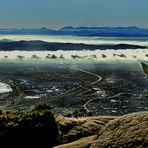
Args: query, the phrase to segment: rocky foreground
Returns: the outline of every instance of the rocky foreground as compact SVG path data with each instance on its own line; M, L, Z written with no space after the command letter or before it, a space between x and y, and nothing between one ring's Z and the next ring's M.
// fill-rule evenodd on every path
M148 147L148 111L144 112L134 113L122 116L103 116L91 117L75 118L71 118L59 117L58 120L60 126L60 130L63 131L64 135L67 140L66 144L60 145L53 148L109 148L107 147L114 148L144 148Z

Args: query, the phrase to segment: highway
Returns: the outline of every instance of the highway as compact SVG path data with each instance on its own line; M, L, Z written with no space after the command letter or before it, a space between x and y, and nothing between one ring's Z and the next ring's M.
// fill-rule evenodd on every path
M95 84L100 82L101 80L102 82L102 77L98 74L87 71L82 69L73 67L72 69L78 71L79 71L92 76L97 78L96 79L96 80L92 82L89 84L86 85L88 86L79 86L66 91L53 97L51 97L53 98L49 100L51 101L52 100L56 100L67 96L76 95L76 96L82 94L87 91L88 91L87 87L89 86L93 86ZM86 104L87 105L89 102Z

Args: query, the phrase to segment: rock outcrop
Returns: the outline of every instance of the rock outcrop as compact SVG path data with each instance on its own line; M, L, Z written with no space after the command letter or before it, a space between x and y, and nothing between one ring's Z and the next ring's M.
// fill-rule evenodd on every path
M93 136L85 137L73 142L65 144L55 147L56 148L86 148L90 147L90 145L96 141L97 137L96 135Z
M106 147L115 148L144 148L148 147L148 112L139 112L141 113L136 113L130 114L117 118L116 119L109 122L100 132L98 136L98 140L94 143L92 144L90 148L108 148Z
M148 112L140 112L136 113L133 113L118 117L110 117L106 116L98 117L75 118L59 118L58 120L60 124L60 128L64 130L65 132L66 130L65 135L70 143L65 144L55 147L56 148L147 148L148 146Z
M96 116L92 117L86 117L74 118L70 118L62 117L58 118L58 122L60 126L60 132L61 130L67 140L67 142L71 142L79 139L85 137L93 135L97 135L97 134L106 124L107 123L112 120L116 118L117 117L111 116L99 116L95 117Z

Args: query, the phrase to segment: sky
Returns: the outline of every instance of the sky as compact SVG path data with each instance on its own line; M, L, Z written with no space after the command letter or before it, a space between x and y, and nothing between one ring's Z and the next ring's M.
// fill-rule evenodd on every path
M103 26L113 27L120 26L135 26L143 28L148 28L148 0L0 0L0 28L36 28L45 27L55 29L60 28L66 26L72 26L76 27L81 26L94 26L98 27Z

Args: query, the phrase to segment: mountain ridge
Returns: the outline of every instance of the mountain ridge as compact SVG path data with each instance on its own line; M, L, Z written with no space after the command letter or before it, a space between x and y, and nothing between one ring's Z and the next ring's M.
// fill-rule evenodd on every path
M44 28L46 27L38 28L23 28L19 29L7 28L0 28L0 34L3 35L15 34L22 35L32 34L43 35L68 35L85 36L101 36L108 37L106 36L112 37L116 37L114 36L121 37L148 37L148 29L146 28L140 28L135 26L123 27L86 27L84 26L78 27L67 26L62 28L55 30L57 29Z
M116 49L114 50L123 49L136 49L141 48L139 49L144 49L147 47L137 45L125 44L106 45L100 44L102 45L94 45L79 43L65 43L47 42L38 40L34 40L28 41L20 40L22 41L16 41L0 42L0 51L6 51L23 50L28 51L39 50L37 51L46 50L50 51L65 50L85 50L83 49L90 50L94 50L99 49L103 50L108 49Z

